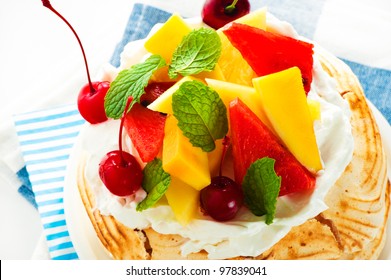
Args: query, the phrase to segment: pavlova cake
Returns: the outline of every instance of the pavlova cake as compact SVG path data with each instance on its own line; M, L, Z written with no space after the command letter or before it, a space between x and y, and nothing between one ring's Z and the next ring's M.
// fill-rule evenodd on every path
M101 78L110 83L103 103L107 120L85 125L78 139L72 159L76 168L70 171L77 179L77 185L86 211L100 241L113 259L377 259L384 245L389 207L390 184L387 178L385 157L379 132L358 80L345 64L315 44L299 36L291 26L261 9L246 15L217 30L201 24L200 20L184 20L175 14L165 23L155 28L145 40L129 43L122 54L120 68L107 68Z

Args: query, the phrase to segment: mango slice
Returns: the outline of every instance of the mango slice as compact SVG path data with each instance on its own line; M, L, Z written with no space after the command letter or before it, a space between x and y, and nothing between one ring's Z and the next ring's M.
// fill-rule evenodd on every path
M301 164L311 172L315 173L323 168L315 136L311 114L308 104L302 81L301 71L297 66L292 68L254 79L253 81L254 87L260 95L267 116L275 131L285 145Z
M197 190L200 190L210 184L211 180L208 162L208 154L201 149L192 145L187 137L185 136L177 125L177 121L175 117L171 115L169 115L166 120L165 129L165 136L163 142L163 147L162 166L164 170L172 176L176 177L180 180Z
M171 182L165 194L167 201L169 205L172 209L177 220L183 225L187 225L191 220L195 218L198 212L199 204L199 192L187 184L175 177L171 175Z
M173 114L172 105L172 96L179 88L181 84L187 81L199 80L190 76L188 76L183 78L177 82L156 99L155 101L148 105L148 108L152 110L168 114Z
M261 99L258 92L252 87L240 85L228 82L211 79L206 79L208 86L215 90L219 95L228 110L230 102L237 98L238 98L249 107L251 111L253 111L262 122L270 128L272 127L265 113L263 108Z
M144 46L149 53L157 54L161 55L166 61L168 63L171 61L172 55L174 51L181 41L183 37L189 33L192 29L178 14L174 14L163 24L159 30L155 33L145 42Z
M194 75L196 78L204 80L208 78L213 79L225 81L225 78L221 69L219 65L217 63L214 70L209 72L210 71L204 71L198 74Z
M224 27L218 30L217 32L220 37L222 44L222 52L220 57L218 63L221 69L226 80L233 83L245 85L252 86L252 79L257 76L255 73L245 60L243 58L239 51L231 44L228 38L224 35L222 30ZM262 8L246 15L234 21L240 23L245 24L265 30L266 28L266 8Z

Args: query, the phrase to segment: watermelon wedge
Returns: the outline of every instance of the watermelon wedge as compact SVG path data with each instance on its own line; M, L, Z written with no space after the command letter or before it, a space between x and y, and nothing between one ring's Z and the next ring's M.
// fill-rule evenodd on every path
M249 108L239 99L235 99L230 104L229 110L230 114L230 125L234 164L234 170L235 180L238 184L242 184L243 179L248 169L253 162L264 157L269 157L275 159L275 170L277 175L282 177L280 192L280 196L297 192L312 190L315 186L316 179L307 169L303 167L287 149L281 145L276 137Z
M312 80L313 56L313 45L309 43L285 36L265 31L261 29L238 23L233 22L225 27L223 31L235 48L239 50L243 57L258 76L262 76L277 72L296 66L301 70L305 92L309 92Z
M125 117L124 126L130 138L140 157L143 162L148 162L154 159L160 151L163 143L165 122L166 116L158 112L149 109L137 103L135 103L129 113Z

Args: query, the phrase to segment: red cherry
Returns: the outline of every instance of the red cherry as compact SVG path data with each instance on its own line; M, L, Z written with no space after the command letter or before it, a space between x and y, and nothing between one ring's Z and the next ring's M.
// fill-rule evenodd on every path
M224 176L218 176L211 179L211 184L201 190L200 195L201 208L202 208L205 214L207 214L217 221L225 221L230 220L234 218L240 208L243 204L243 195L241 190L239 186L236 182L229 178Z
M220 28L226 24L232 21L249 13L250 9L250 4L248 0L206 0L201 13L202 18L204 23L216 29Z
M107 82L91 82L89 70L87 60L83 46L76 32L70 23L57 11L53 8L49 0L42 0L42 4L51 11L64 21L71 30L76 38L79 44L84 60L88 82L88 84L82 88L78 96L78 106L80 113L84 119L92 124L100 123L107 120L104 107L104 98L109 88L110 84Z
M110 84L109 82L93 82L92 85L95 90L96 91L92 92L91 91L89 84L86 84L81 90L78 96L77 104L80 113L85 120L92 124L95 124L103 122L107 120L107 117L105 112L104 103L104 99L107 92L109 90Z
M99 175L102 181L110 192L118 196L128 196L134 194L141 186L143 178L143 173L140 165L137 161L134 156L124 151L122 147L122 133L124 125L125 116L133 99L131 96L127 102L121 121L120 126L118 140L119 146L119 150L115 150L108 153L106 155L101 161L99 165Z
M140 166L135 157L128 153L123 151L116 150L108 153L106 155L102 160L99 165L99 175L101 179L107 188L112 194L123 197L124 196L128 196L134 194L140 187L142 182L143 176L142 170Z
M222 176L222 167L230 142L230 138L226 135L223 141L223 150L221 158L219 176L212 178L211 183L200 191L200 204L203 212L218 221L225 221L233 219L243 204L243 195L241 187L233 180L225 176Z

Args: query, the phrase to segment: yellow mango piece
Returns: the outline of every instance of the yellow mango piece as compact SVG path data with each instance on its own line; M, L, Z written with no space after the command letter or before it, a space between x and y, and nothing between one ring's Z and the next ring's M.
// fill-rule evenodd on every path
M189 139L185 136L177 125L177 119L171 115L167 117L165 127L165 136L163 142L163 146L162 167L166 172L182 181L197 190L200 190L210 184L211 180L208 162L208 155L201 148L195 147L190 143Z
M151 77L151 81L156 82L174 82L178 81L182 78L179 74L177 78L171 79L168 74L168 66L164 66L156 70Z
M171 61L172 55L174 51L181 41L183 37L189 33L192 29L178 14L174 14L162 25L160 29L149 38L147 40L144 45L147 51L154 54L159 54L165 59L167 63Z
M322 169L322 164L315 136L312 119L305 92L303 86L301 72L298 67L293 67L286 70L254 79L253 82L255 88L260 95L267 116L275 131L284 144L300 163L310 171L314 173Z
M222 71L219 65L217 63L213 71L205 71L195 75L193 76L196 77L196 78L204 80L208 78L210 79L214 79L218 80L225 81L225 79Z
M208 157L209 171L211 175L211 177L217 176L219 175L220 165L221 160L223 151L223 143L222 145L223 139L219 139L215 141L216 147L211 153L210 151L207 155Z
M252 87L240 85L228 82L221 81L212 79L205 79L208 86L215 90L219 95L228 110L231 101L238 98L244 103L261 119L264 124L270 128L272 127L264 111L259 93Z
M199 191L198 191L182 181L175 177L171 175L171 182L165 194L167 201L169 205L172 209L176 218L181 225L186 225L193 219L197 216L199 205Z
M234 83L243 85L252 86L252 79L257 76L255 73L245 60L243 58L239 51L232 45L227 37L223 33L222 28L217 31L222 43L222 52L218 62L226 81ZM257 10L242 17L234 21L244 24L265 30L266 28L266 8L262 8Z
M235 22L236 22L240 23L259 28L265 30L266 28L266 18L267 8L263 7L235 20Z
M172 97L173 93L177 91L182 83L183 83L187 81L199 80L195 78L190 76L188 76L181 79L168 89L162 94L154 101L150 104L148 106L149 109L160 112L168 114L173 114L172 105Z
M310 113L313 120L313 121L322 119L321 118L321 115L320 102L312 99L308 99L307 97L307 102L309 107Z

